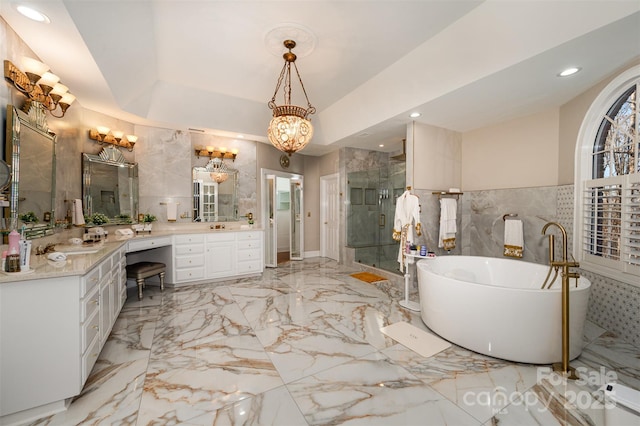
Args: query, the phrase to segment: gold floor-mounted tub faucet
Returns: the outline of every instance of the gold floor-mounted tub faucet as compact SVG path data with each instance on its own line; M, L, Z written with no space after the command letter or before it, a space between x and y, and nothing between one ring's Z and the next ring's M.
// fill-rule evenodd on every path
M560 372L566 377L573 380L578 379L575 369L569 365L570 342L569 333L569 296L570 292L569 287L569 278L579 279L579 274L575 272L571 272L570 268L580 267L578 262L568 260L567 235L565 228L560 224L556 222L548 222L542 229L542 235L545 235L547 230L551 226L556 226L562 234L562 261L555 261L554 239L554 235L549 233L549 258L550 268L561 268L562 286L562 362L553 364L554 371ZM546 283L546 279L543 287L543 289Z

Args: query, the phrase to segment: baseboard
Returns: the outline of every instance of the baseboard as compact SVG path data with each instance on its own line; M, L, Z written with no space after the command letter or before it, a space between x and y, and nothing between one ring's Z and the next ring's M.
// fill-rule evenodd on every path
M307 258L320 257L320 251L318 250L316 251L308 251L304 252L304 258Z

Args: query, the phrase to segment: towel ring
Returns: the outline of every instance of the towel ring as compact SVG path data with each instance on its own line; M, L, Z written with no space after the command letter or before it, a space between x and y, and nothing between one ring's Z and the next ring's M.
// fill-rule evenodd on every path
M518 217L518 214L510 213L506 214L505 213L502 217L503 221L505 221L509 218L513 218Z

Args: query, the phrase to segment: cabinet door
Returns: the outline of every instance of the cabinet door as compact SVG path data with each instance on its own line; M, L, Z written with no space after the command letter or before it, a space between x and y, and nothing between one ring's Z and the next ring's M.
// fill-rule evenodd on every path
M100 336L101 346L103 345L107 338L111 329L112 321L112 287L113 287L111 274L110 273L102 279L100 286L100 308L99 312L100 318Z
M215 278L231 276L235 275L236 267L236 247L235 240L231 242L225 242L211 243L207 244L206 260L207 258L206 267L207 278Z

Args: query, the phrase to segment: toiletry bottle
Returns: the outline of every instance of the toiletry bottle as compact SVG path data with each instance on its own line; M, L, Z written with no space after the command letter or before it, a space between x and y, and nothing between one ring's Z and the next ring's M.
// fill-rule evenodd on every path
M31 253L32 241L31 240L21 239L20 242L20 264L22 272L30 270L30 257Z
M8 272L20 272L20 245L19 243L20 239L20 235L14 228L9 234L9 244L7 260L8 264Z
M8 252L6 250L2 252L2 271L5 271L6 273L8 265L6 261L7 259L7 254Z

